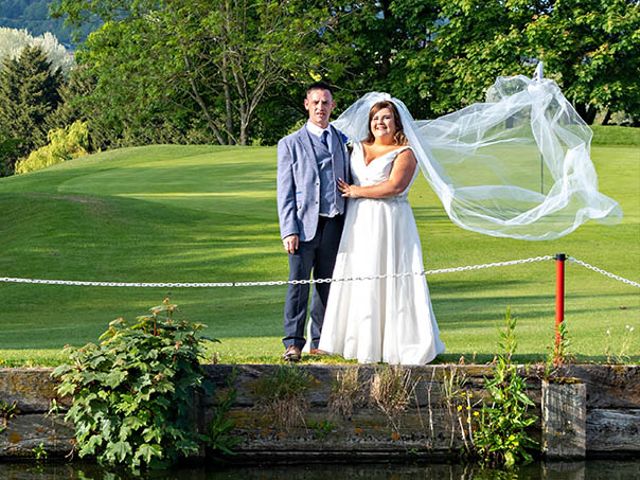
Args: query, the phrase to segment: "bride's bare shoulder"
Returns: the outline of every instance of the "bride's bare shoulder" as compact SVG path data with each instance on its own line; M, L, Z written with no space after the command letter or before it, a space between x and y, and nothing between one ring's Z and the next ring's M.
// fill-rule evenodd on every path
M401 160L401 161L405 161L416 162L416 158L412 149L410 146L403 146L405 147L397 148L398 152L396 156L396 161Z

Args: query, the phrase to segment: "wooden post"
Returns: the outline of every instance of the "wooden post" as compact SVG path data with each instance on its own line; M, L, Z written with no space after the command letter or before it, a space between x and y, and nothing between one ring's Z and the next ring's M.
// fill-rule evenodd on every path
M586 449L586 385L577 379L571 378L564 378L551 382L546 380L542 381L542 399L541 403L542 417L542 447L543 453L547 458L560 459L580 459L585 457Z

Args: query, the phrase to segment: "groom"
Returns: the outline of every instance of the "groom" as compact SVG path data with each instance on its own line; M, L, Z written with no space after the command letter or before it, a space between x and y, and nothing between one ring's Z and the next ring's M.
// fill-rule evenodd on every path
M343 135L329 124L330 115L335 106L330 85L318 81L308 87L304 104L309 119L302 128L279 141L277 151L277 199L281 238L289 259L289 280L309 280L312 270L314 278L331 278L344 222L345 200L337 189L337 178L348 179L348 156ZM288 361L300 361L301 351L306 342L304 334L310 288L308 284L289 284L285 300L283 344L286 350L282 358ZM330 283L314 284L311 305L311 354L319 353L318 346Z

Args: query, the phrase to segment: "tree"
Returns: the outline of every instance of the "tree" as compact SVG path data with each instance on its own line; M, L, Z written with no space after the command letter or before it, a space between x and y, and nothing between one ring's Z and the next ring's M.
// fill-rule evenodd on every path
M78 53L78 59L96 79L96 89L91 95L96 106L101 106L100 116L103 123L118 134L109 140L111 144L147 143L160 140L168 132L169 140L188 141L192 138L225 144L248 143L258 110L270 90L308 72L307 37L316 37L315 22L321 9L307 8L302 0L276 0L257 2L246 0L189 1L185 0L159 2L142 0L138 2L61 0L56 7L58 13L67 15L70 21L80 22L90 14L100 15L105 22L102 28L92 34Z
M406 75L410 83L414 84L424 102L428 102L433 115L441 115L483 100L484 93L499 75L512 75L533 72L533 67L524 65L529 61L526 40L522 33L531 17L545 7L545 0L532 1L516 0L496 2L485 2L478 0L439 0L438 19L434 22L429 41L407 61Z
M81 121L87 124L89 130L87 147L88 151L94 151L99 149L104 142L96 132L100 132L100 128L95 128L97 115L91 109L91 103L89 99L95 88L95 79L87 70L84 66L76 66L70 73L68 79L60 85L59 92L61 100L56 110L52 112L49 118L49 124L53 127L60 128L69 126L78 121Z
M55 36L51 32L46 32L40 36L33 37L26 29L17 29L0 27L0 63L8 58L13 59L18 58L25 47L38 47L45 52L47 59L51 63L53 68L61 71L64 75L68 75L74 64L73 56L60 44Z
M624 0L556 0L547 11L532 19L526 31L531 47L531 54L545 62L548 75L557 81L580 114L588 123L592 123L597 112L605 111L605 122L612 112L625 111L640 121L640 85L638 81L640 70L640 2Z
M172 56L172 50L163 46L170 40L166 34L161 35L149 18L143 17L132 18L125 22L108 21L88 38L77 53L78 71L73 76L75 92L70 90L69 106L79 110L78 118L88 122L91 137L96 147L104 148L155 143L188 143L187 135L191 128L200 129L194 104L185 96L175 91L169 78L169 70L176 61Z
M20 143L17 139L0 137L0 177L11 176L14 172L15 163L19 156L19 149Z
M62 20L58 19L52 19L49 14L49 5L52 0L0 0L0 11L2 14L0 17L0 26L9 27L13 29L26 29L33 35L41 35L49 32L55 36L61 43L68 45L73 43L69 29L64 28ZM85 38L87 34L98 25L90 22L80 32L80 37Z
M260 2L236 1L225 0L217 11L210 16L210 26L213 36L212 60L220 72L219 83L224 92L226 117L225 129L228 135L236 112L238 121L238 137L231 140L246 144L248 130L253 117L267 90L287 81L288 75L304 72L310 67L306 38L317 39L316 18L328 17L328 13L320 9L309 9L304 7L304 3L283 1Z
M302 105L306 85L312 80L324 79L335 86L336 91L334 96L338 105L336 113L365 93L374 90L388 92L402 99L418 118L427 118L430 113L430 105L418 96L417 90L406 75L406 65L430 40L437 14L437 0L384 0L373 2L357 2L341 0L309 0L307 6L328 14L319 15L316 23L317 35L306 37L304 47L310 67L272 89L265 103L270 108L258 111L260 131L260 136L268 143L273 143L290 130L306 115Z
M591 124L598 110L623 111L639 115L640 89L637 82L640 66L637 53L640 49L640 8L638 2L625 0L507 0L499 2L486 2L479 0L440 0L439 17L430 42L407 62L406 76L425 100L431 102L434 114L443 114L482 100L485 91L499 75L532 74L536 61L544 61L547 76L557 81L565 94L585 120Z
M26 47L18 58L5 60L3 67L0 71L0 133L3 133L5 138L12 138L20 142L17 151L18 155L24 155L34 148L40 147L46 143L50 115L57 107L60 101L59 88L63 79L58 70L52 70L50 63L41 49L36 47Z

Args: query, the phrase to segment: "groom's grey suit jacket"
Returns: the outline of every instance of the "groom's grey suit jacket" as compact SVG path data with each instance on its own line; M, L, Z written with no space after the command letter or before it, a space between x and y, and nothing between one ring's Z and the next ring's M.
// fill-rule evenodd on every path
M277 151L278 158L277 199L281 238L294 234L299 236L300 241L309 241L313 239L316 233L318 222L320 202L320 182L319 171L314 150L309 132L305 124L302 128L279 141ZM334 186L337 206L340 213L344 213L345 200L337 189L337 179L341 178L347 182L349 178L348 154L343 134L332 126L332 165L334 176Z

